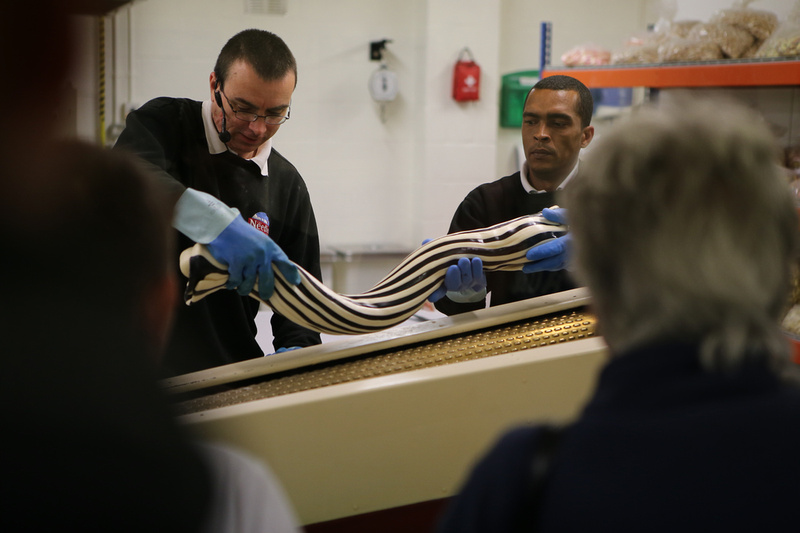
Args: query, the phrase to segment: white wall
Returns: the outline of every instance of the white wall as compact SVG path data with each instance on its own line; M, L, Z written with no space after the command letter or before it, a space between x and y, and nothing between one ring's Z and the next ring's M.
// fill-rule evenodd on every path
M125 103L139 104L161 95L208 99L208 77L220 48L232 34L249 27L268 29L282 36L295 54L300 68L291 117L274 138L275 146L297 166L310 188L324 245L388 243L414 248L424 239L445 233L457 204L475 186L514 171L513 150L519 139L519 130L498 128L498 107L501 76L509 72L539 68L540 22L553 22L552 63L558 66L561 54L577 44L592 43L613 48L654 21L663 2L648 0L411 0L288 0L286 15L244 14L245 0L137 0L107 19L108 123L120 122ZM85 138L98 139L96 115L97 19L80 19L83 64L76 74L78 134ZM400 97L385 108L385 121L381 121L380 107L370 100L366 82L379 63L368 60L369 41L391 38L386 51L387 64L399 75ZM450 97L453 64L463 46L468 46L482 68L481 101L456 104ZM678 18L707 18L711 13L730 4L730 0L680 0L675 3ZM769 8L785 17L791 0L762 0L752 6Z

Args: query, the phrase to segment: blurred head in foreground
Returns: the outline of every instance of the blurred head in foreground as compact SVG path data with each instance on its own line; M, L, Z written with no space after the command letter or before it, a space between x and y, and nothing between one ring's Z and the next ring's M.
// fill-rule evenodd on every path
M49 303L50 309L69 310L54 327L69 323L67 332L78 338L84 333L93 335L94 341L114 328L111 339L136 338L151 357L157 356L169 328L175 300L172 294L176 281L167 259L171 246L171 200L140 166L138 160L77 141L51 142L50 155L39 169L52 176L46 189L25 191L26 177L36 175L32 171L20 179L19 189L4 195L1 201L0 230L7 253L18 260L2 264L3 278L15 281L2 286L3 308L14 300L11 320L27 320L19 310L29 302ZM22 196L35 197L39 209L12 217L7 214L28 201ZM93 324L79 321L78 314L95 318Z
M131 159L74 141L56 142L59 111L65 104L64 85L72 63L74 47L68 8L89 7L89 1L65 2L45 0L37 5L35 25L30 24L32 6L19 2L5 2L0 22L0 67L17 81L0 86L4 108L0 138L0 238L4 248L0 266L0 335L4 346L0 362L0 423L7 429L0 461L4 531L198 531L205 518L211 494L211 477L184 428L178 424L155 378L157 361L169 326L174 302L167 259L171 244L171 205L152 181Z
M32 532L78 527L82 531L197 531L204 518L211 492L208 474L184 427L179 426L156 380L157 361L169 330L175 302L175 280L166 260L171 246L171 203L132 157L73 141L51 143L41 169L51 168L48 188L32 189L27 186L49 180L32 172L18 176L19 184L0 198L0 234L6 259L0 266L0 336L5 344L0 362L0 422L16 430L5 440L0 466L5 475L0 495L11 512L11 530L19 523ZM15 208L35 202L40 208L12 217Z
M710 369L734 368L755 352L768 353L774 363L787 356L788 346L778 326L790 292L791 265L798 249L798 218L785 180L776 164L778 151L774 138L758 115L733 103L692 100L640 112L599 139L567 194L577 275L592 293L594 309L606 340L614 354L647 343L677 341L699 343L703 365Z

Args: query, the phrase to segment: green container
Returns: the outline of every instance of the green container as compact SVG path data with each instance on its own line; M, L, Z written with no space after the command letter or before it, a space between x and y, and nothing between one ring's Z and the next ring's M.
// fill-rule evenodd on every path
M500 110L500 127L517 128L521 126L522 122L522 115L525 98L530 90L539 80L539 70L529 70L527 71L520 71L507 74L502 77L501 87Z

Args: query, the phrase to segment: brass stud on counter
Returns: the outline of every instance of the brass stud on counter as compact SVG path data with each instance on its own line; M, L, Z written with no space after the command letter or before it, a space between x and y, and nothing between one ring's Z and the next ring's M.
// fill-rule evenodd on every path
M462 336L432 341L427 344L406 348L401 347L370 355L357 357L296 370L283 375L266 376L263 382L240 387L181 402L175 406L181 414L189 413L343 383L398 373L482 358L591 337L595 332L595 319L586 312L574 310L563 315L551 315L517 323L504 325Z

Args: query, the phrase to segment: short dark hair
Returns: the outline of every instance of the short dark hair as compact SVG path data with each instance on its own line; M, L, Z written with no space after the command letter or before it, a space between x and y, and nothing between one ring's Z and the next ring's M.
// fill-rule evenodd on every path
M572 77L564 75L554 75L543 78L536 83L526 96L525 103L532 92L537 89L552 90L560 90L573 91L578 93L577 112L581 120L581 124L584 128L590 125L593 112L593 98L589 89L580 81Z
M224 45L218 57L213 71L222 86L232 64L239 60L243 60L253 67L259 77L267 81L272 81L281 79L291 71L295 77L295 86L297 82L297 66L296 61L291 51L282 39L269 31L256 29L247 29L236 34Z

